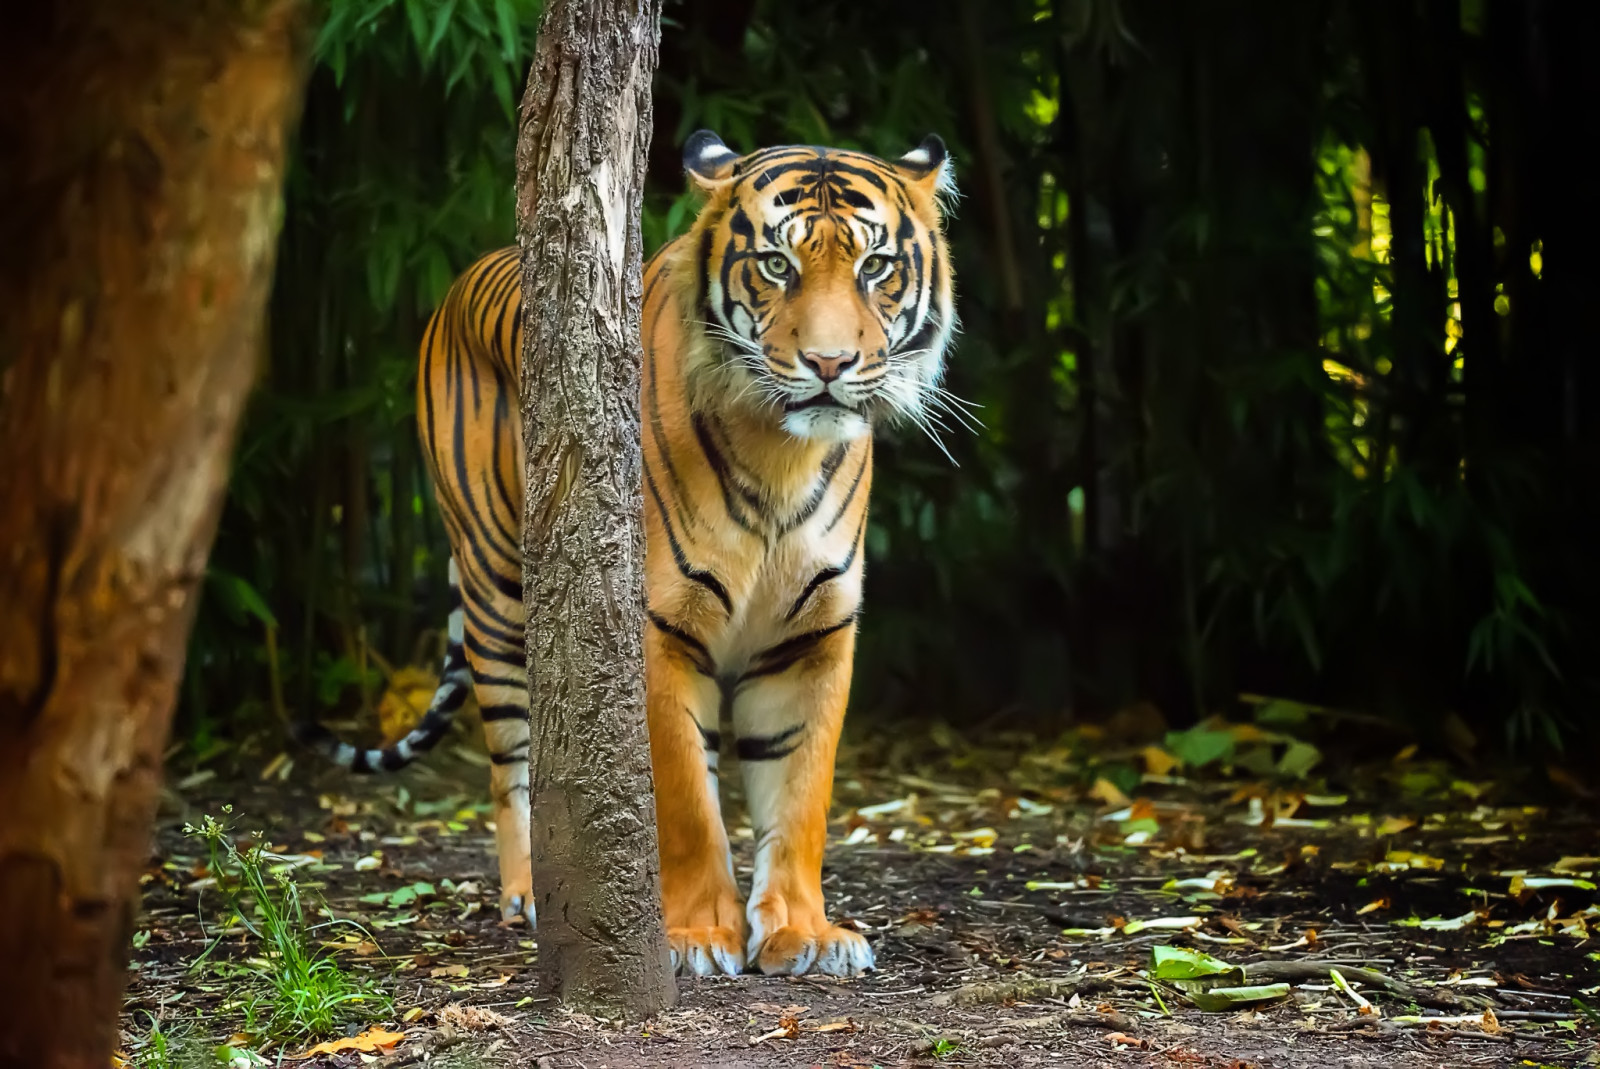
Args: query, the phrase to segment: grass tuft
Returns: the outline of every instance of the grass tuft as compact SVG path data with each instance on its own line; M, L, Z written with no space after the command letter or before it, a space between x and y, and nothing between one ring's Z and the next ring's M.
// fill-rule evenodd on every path
M391 1016L393 1000L368 978L352 974L313 944L313 932L339 922L308 923L302 892L286 864L265 849L263 836L256 835L250 845L240 848L224 823L207 814L198 826L186 824L185 833L206 841L212 874L235 922L260 943L261 955L246 964L257 983L244 997L250 1027L280 1041L333 1034L351 1021L362 1023ZM222 938L220 934L195 965L201 967Z

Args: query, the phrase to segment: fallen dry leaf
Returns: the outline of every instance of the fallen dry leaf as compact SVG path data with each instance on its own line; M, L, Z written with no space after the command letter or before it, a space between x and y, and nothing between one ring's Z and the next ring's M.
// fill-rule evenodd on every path
M1151 775L1158 776L1165 776L1172 772L1180 763L1178 759L1159 746L1149 744L1138 753L1145 765L1146 772Z
M386 745L397 742L413 729L427 712L437 687L438 676L427 669L405 665L394 673L379 703L378 711L381 728Z
M1113 783L1104 777L1099 777L1087 793L1089 797L1101 802L1105 805L1118 808L1132 805L1131 799Z
M438 1010L437 1017L440 1024L449 1025L463 1031L482 1031L492 1029L506 1029L513 1023L510 1019L490 1009L453 1002Z
M805 1029L809 1032L823 1033L841 1031L848 1031L853 1032L859 1030L859 1026L849 1017L843 1019L820 1024L812 1028Z
M781 1017L776 1028L758 1037L752 1037L748 1041L752 1047L768 1040L781 1038L786 1039L793 1039L799 1036L798 1020L795 1016L788 1015Z
M404 1032L389 1032L381 1028L375 1028L362 1033L358 1036L321 1043L301 1054L288 1056L295 1060L307 1059L320 1054L335 1054L348 1051L368 1053L389 1049L406 1037Z
M1402 816L1391 816L1385 818L1375 829L1374 834L1379 837L1383 837L1397 834L1415 827L1417 822L1414 818Z

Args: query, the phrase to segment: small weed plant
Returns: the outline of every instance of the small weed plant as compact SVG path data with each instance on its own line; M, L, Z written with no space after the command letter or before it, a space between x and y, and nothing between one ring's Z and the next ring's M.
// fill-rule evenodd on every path
M147 1014L149 1023L148 1033L135 1051L131 1060L126 1063L134 1069L176 1069L175 1055L173 1037L164 1029L160 1020L153 1014Z
M386 1018L393 1010L392 1000L369 979L348 972L313 943L314 931L338 922L308 923L302 894L285 860L267 852L261 835L241 849L224 823L207 814L198 826L186 825L185 833L205 840L214 879L238 925L259 941L262 955L248 964L257 985L242 996L253 1027L278 1040L299 1039L333 1033L353 1018ZM221 941L220 934L194 967L200 968Z

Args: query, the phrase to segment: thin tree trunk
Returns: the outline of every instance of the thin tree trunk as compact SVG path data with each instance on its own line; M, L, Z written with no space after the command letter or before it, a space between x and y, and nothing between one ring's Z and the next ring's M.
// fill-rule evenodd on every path
M297 110L305 54L300 1L73 0L18 7L0 38L0 145L0 458L0 871L0 1067L105 1067L116 1041L127 948L159 785L163 751L199 585L216 525L238 420L253 377L280 218L286 131Z
M566 1000L581 1006L644 1016L676 1001L660 906L659 863L643 683L643 568L640 418L641 197L651 128L651 79L657 59L660 0L555 0L546 8L523 106L518 155L518 222L523 254L522 416L526 457L524 572L532 733L531 758L532 851L541 969Z

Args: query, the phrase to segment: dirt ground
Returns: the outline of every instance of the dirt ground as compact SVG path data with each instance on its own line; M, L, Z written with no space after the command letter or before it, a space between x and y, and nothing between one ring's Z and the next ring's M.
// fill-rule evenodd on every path
M874 944L879 971L860 979L681 978L679 1007L642 1026L614 1024L567 1012L533 986L534 932L499 922L483 759L465 733L405 773L358 780L304 758L286 762L268 738L198 761L176 759L149 870L125 1019L124 1055L137 1067L149 1063L149 1018L194 1047L232 1040L267 1065L309 1048L242 1034L235 984L217 963L248 963L256 951L243 933L226 934L198 970L222 910L198 844L182 827L229 804L235 829L262 832L310 899L319 895L335 918L358 921L319 931L340 962L381 979L396 999L390 1020L351 1021L350 1035L378 1024L403 1037L371 1054L353 1050L293 1062L305 1066L539 1067L543 1069L771 1066L1087 1066L1304 1067L1574 1066L1598 1064L1595 1007L1600 996L1600 920L1592 878L1600 863L1595 803L1527 794L1398 747L1341 775L1257 776L1234 767L1184 777L1161 751L1091 733L1062 742L996 732L979 748L941 728L925 746L903 732L871 732L844 747L824 884L834 916L850 918ZM1206 1013L1148 975L1155 945L1197 949L1233 964L1261 963L1245 982L1289 981L1288 996ZM750 834L735 796L727 806L740 872L748 879ZM1377 970L1342 993L1331 971Z

